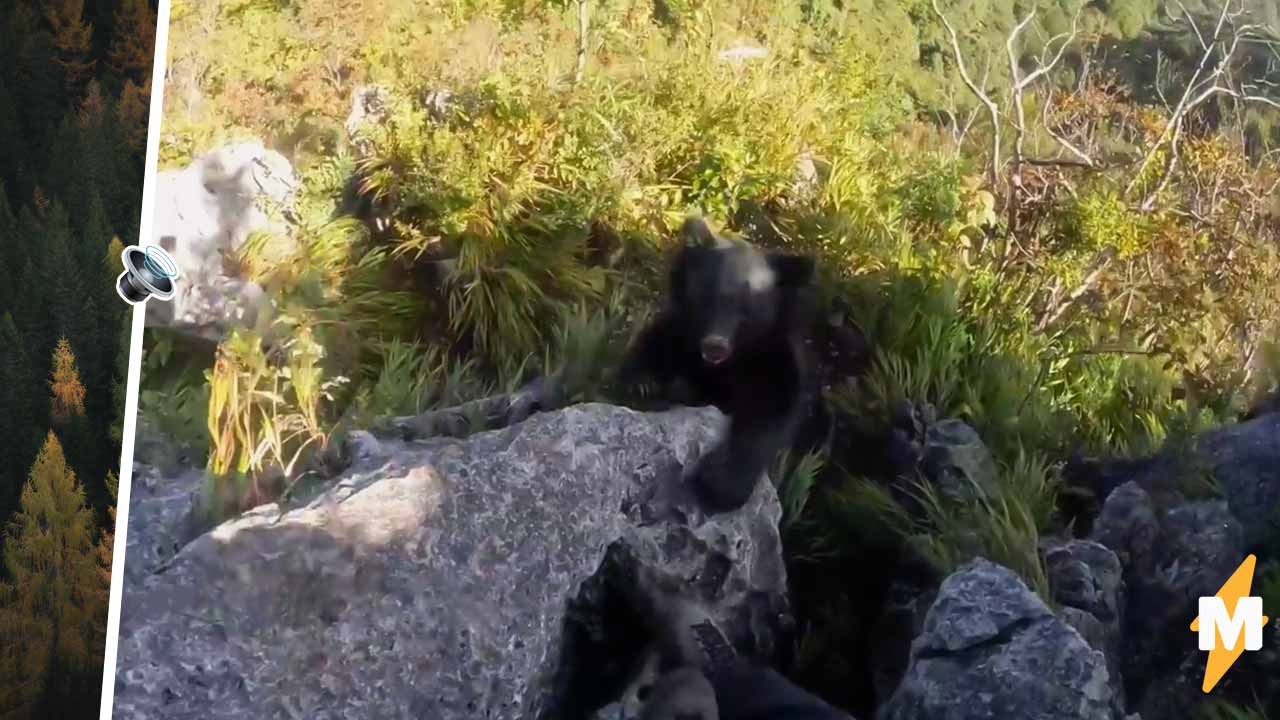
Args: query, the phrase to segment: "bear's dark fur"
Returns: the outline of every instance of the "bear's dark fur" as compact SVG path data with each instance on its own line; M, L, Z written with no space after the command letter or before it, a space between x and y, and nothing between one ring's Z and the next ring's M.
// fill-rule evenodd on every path
M731 419L727 436L704 458L695 472L693 485L705 510L716 513L737 509L747 501L779 450L789 448L804 423L824 424L817 374L807 351L807 339L814 322L813 258L763 251L745 243L716 237L702 221L690 218L680 230L688 243L680 250L670 271L666 305L633 346L621 372L624 385L647 375L666 387L681 379L692 394L691 404L713 404Z

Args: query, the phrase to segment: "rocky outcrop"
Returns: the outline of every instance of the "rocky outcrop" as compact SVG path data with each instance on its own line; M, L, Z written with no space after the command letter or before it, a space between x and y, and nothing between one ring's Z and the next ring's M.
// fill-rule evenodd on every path
M1041 553L1053 600L1058 607L1058 615L1079 632L1089 646L1104 653L1118 708L1124 706L1122 678L1123 674L1125 588L1121 563L1115 553L1099 542L1052 539L1042 543Z
M152 572L126 582L120 631L114 713L116 718L370 717L489 718L579 718L615 699L637 669L627 666L646 643L619 597L638 578L697 596L740 653L763 659L774 655L787 629L786 579L777 526L781 511L771 483L761 481L749 503L738 512L704 518L691 504L683 473L717 436L724 418L710 408L643 414L612 406L584 405L534 416L513 427L468 437L409 442L357 433L347 440L350 468L316 496L291 507L263 506L194 539ZM130 564L134 562L134 529L149 524L147 504L131 503Z
M1246 422L1224 426L1205 433L1197 439L1196 452L1198 464L1211 475L1220 489L1232 515L1242 524L1245 544L1252 546L1280 537L1280 413L1270 412Z
M1112 720L1117 717L1113 681L1102 653L1090 647L1073 627L1055 615L1017 576L1005 568L979 558L952 574L943 583L925 621L923 632L913 643L908 671L892 698L880 709L879 720L1007 720Z
M195 468L185 467L166 473L150 465L135 463L129 498L129 516L140 520L130 523L127 539L125 574L125 587L134 587L169 561L190 541L197 524L192 512L198 501L204 478L203 473Z
M1092 539L1116 552L1123 562L1126 591L1122 670L1131 704L1139 708L1143 717L1153 720L1173 717L1199 694L1200 677L1176 669L1197 655L1195 635L1187 629L1199 596L1214 594L1244 558L1243 528L1222 501L1199 501L1160 511L1147 493L1132 482L1120 487L1108 498L1094 528Z
M940 492L947 497L958 500L972 499L976 496L992 500L999 496L999 473L993 456L975 429L963 421L952 419L946 419L928 426L925 434L922 462L922 470Z
M193 160L186 168L156 174L156 200L152 242L166 248L178 266L179 276L175 283L175 294L170 302L148 304L147 321L149 325L170 326L207 338L218 338L233 326L253 326L260 314L269 311L269 302L261 288L227 268L233 255L255 231L271 231L284 236L288 232L280 217L291 201L299 182L288 160L254 140L226 145Z

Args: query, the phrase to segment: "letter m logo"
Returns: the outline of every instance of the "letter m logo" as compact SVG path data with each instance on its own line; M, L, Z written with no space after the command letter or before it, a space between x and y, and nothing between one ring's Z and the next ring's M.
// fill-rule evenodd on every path
M1244 649L1250 651L1261 650L1265 621L1261 597L1238 597L1234 613L1228 612L1224 599L1220 597L1200 597L1199 602L1198 644L1201 651L1211 651L1222 649L1233 651L1237 649L1243 635Z

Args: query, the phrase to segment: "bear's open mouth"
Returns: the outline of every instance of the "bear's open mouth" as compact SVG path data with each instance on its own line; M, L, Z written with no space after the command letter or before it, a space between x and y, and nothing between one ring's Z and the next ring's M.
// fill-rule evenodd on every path
M702 352L703 359L710 365L715 366L719 366L723 364L729 359L731 352L727 349L704 349Z

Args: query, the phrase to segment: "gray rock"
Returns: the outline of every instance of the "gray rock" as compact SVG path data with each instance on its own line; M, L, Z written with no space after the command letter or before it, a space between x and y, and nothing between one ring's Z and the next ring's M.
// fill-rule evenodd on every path
M1091 647L1104 653L1116 693L1121 693L1123 634L1123 612L1126 600L1122 566L1116 554L1100 543L1080 540L1049 540L1042 544L1041 553L1048 578L1053 601L1060 606L1060 616L1075 628ZM1117 698L1117 707L1123 707L1122 698Z
M925 434L924 453L922 463L926 475L945 495L954 499L971 499L977 497L996 498L999 494L998 468L993 457L976 430L962 421L954 419L946 419L928 426Z
M135 461L129 495L129 517L145 520L131 522L127 534L125 576L125 587L140 583L158 568L175 557L191 538L194 529L191 512L203 487L204 472L188 467L177 472L163 473L153 466Z
M1100 543L1080 540L1061 541L1051 540L1045 542L1041 550L1054 601L1063 605L1077 608L1089 613L1105 624L1119 625L1124 598L1123 569L1116 554Z
M1280 540L1280 413L1271 412L1242 423L1224 426L1201 434L1195 446L1200 465L1211 473L1229 506L1231 512L1243 525L1246 545Z
M226 145L196 159L185 169L158 173L152 243L166 248L178 267L174 298L166 303L148 303L147 323L154 326L172 326L204 336L218 337L231 327L254 325L270 306L260 286L227 272L226 263L253 232L266 231L283 238L289 233L281 217L290 205L299 182L288 160L255 141Z
M1244 535L1242 525L1233 517L1224 501L1198 502L1177 506L1161 514L1152 505L1151 498L1133 482L1119 487L1106 501L1091 538L1115 551L1123 564L1127 600L1123 608L1124 647L1120 663L1127 687L1133 691L1128 699L1150 718L1166 717L1160 708L1195 701L1201 680L1191 672L1163 670L1200 662L1202 676L1203 658L1197 656L1195 636L1186 629L1194 615L1198 596L1214 594L1244 557Z
M1159 584L1182 602L1193 607L1200 596L1214 594L1243 560L1245 545L1244 527L1230 511L1227 502L1193 502L1172 510L1162 519L1163 532L1158 554L1160 561L1156 571Z
M706 518L690 506L682 475L713 442L725 419L710 408L643 414L610 406L584 405L539 415L508 429L478 434L464 440L380 441L383 460L352 468L320 496L296 508L263 507L219 526L192 541L158 573L126 580L119 640L114 716L118 718L528 718L570 716L614 701L632 673L617 658L641 655L631 626L610 613L617 585L640 573L697 596L740 652L765 659L775 651L787 626L786 579L777 527L781 509L770 483L763 481L742 511ZM592 695L592 707L566 708L565 698ZM131 516L131 532L152 520L142 508Z
M1149 575L1154 570L1156 549L1161 530L1151 499L1147 492L1134 482L1128 482L1116 488L1106 499L1101 511L1094 524L1091 539L1107 547L1116 553L1126 572Z
M1114 693L1103 654L1089 647L1076 630L1055 615L1012 571L979 558L949 576L941 585L938 597L927 616L923 633L913 644L910 665L897 691L879 713L880 720L970 720L1018 718L1022 720L1112 720Z
M378 439L371 432L360 430L348 433L343 442L343 453L346 461L350 463L352 467L361 467L378 461L385 457L385 451Z

